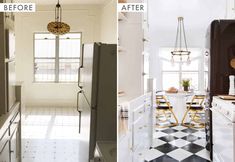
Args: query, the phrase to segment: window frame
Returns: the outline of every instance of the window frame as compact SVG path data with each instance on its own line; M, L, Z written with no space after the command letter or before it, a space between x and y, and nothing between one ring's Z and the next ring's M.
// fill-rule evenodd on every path
M55 63L55 80L53 81L36 81L35 74L36 76L35 69L35 60L38 59L50 59L52 58L40 57L42 58L38 57L36 59L35 54L35 35L38 34L50 34L50 32L34 32L33 35L33 83L60 83L73 84L78 82L76 81L60 81L59 79L60 61L58 60L63 59L79 59L79 63L80 63L80 59L82 52L82 32L78 32L72 31L74 32L70 32L67 34L74 33L80 34L80 56L78 57L60 57L59 54L59 40L60 40L59 36L55 35L55 59L54 57Z
M200 78L199 80L200 76L200 69L196 70L187 70L189 71L182 70L182 63L176 63L180 65L176 65L179 66L179 70L163 70L162 68L162 81L163 79L163 74L166 73L164 74L169 73L178 73L178 75L179 83L180 87L175 87L178 88L182 89L183 88L181 84L183 79L184 79L183 77L183 73L197 73L198 75L198 87L194 87L197 88L194 90L198 91L200 88ZM198 57L198 67L200 64L200 60ZM162 88L163 86L163 81L162 83Z

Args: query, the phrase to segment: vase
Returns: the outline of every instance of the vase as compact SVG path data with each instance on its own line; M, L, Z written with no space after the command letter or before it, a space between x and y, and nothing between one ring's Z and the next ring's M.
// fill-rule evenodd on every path
M188 91L189 89L189 87L188 86L184 86L184 91Z

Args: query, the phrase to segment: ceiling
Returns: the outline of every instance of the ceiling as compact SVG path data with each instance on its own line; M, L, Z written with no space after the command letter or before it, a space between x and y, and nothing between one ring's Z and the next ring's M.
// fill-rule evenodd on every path
M60 0L60 4L68 4L66 5L73 4L82 4L86 5L99 4L103 4L107 1L109 0ZM29 3L36 3L38 5L47 5L56 4L58 0L16 0L16 2Z

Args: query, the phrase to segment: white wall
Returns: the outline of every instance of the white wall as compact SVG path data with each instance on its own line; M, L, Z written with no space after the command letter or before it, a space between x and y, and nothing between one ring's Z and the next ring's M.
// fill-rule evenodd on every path
M108 43L117 43L117 19L116 0L112 0L108 2L102 7L101 14L101 42Z
M47 23L54 20L54 6L39 6L36 13L25 13L17 14L16 19L16 77L18 81L24 81L24 99L26 106L33 106L37 105L44 106L42 105L49 106L51 105L56 106L76 106L76 94L78 89L76 84L48 83L33 83L33 33L47 31ZM82 42L84 43L88 42L101 41L100 36L101 31L100 22L101 21L100 14L102 7L100 6L81 6L83 5L76 6L63 6L63 21L69 24L71 28L71 31L75 31L82 32ZM110 36L110 40L115 38ZM115 34L114 32L109 35Z
M161 89L161 73L160 61L158 55L158 51L160 47L173 47L175 42L177 22L177 17L182 16L184 17L184 21L188 46L188 47L201 48L205 48L205 38L206 32L212 20L217 19L225 18L227 16L226 7L226 0L206 0L202 1L196 0L183 0L179 1L165 0L149 0L149 20L151 48L150 49L150 73L151 77L155 77L157 80L157 88Z

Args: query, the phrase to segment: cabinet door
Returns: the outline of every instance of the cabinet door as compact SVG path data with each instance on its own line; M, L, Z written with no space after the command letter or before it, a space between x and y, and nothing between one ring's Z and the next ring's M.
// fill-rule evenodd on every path
M10 151L9 146L9 142L7 142L2 150L1 149L0 156L0 162L10 162L10 158L9 151Z
M18 129L17 127L16 129L12 135L10 141L10 156L11 162L19 162L19 139L20 141Z

